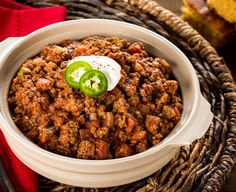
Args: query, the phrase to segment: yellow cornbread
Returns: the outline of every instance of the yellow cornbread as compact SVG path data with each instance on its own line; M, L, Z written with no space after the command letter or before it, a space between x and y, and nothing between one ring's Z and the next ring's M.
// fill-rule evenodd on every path
M236 23L236 0L207 0L208 5L209 7L214 9L218 15L225 19L227 21L231 23Z
M207 3L203 0L184 0L184 5L182 8L182 18L186 21L188 22L214 46L216 47L220 47L227 43L227 42L231 40L231 39L234 34L234 27L229 23L224 20L217 15L207 7Z

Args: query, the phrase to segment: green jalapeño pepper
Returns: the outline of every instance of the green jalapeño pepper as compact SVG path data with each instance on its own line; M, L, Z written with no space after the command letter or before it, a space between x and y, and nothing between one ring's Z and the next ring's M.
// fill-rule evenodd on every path
M108 82L106 77L104 73L98 70L94 69L92 70L90 70L85 73L84 74L80 79L80 89L85 95L90 96L96 97L101 95L105 92L107 91L108 86Z
M79 88L79 83L81 76L83 76L84 73L92 69L92 66L88 63L84 61L78 61L69 65L66 69L64 74L66 82L72 87L75 88Z

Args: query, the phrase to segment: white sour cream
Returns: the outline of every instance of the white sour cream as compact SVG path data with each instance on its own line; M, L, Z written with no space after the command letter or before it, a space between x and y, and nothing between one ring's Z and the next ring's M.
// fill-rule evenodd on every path
M69 65L77 61L85 61L89 63L94 69L97 69L101 71L106 75L108 82L108 88L107 90L109 91L115 88L115 87L118 83L121 77L121 72L120 74L121 69L120 65L114 60L108 57L104 56L79 56L72 59L72 60L68 62L68 66Z

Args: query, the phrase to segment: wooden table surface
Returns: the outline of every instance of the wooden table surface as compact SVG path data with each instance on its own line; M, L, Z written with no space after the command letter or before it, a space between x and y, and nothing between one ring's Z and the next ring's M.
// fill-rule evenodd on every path
M236 81L236 42L224 47L218 50L219 55L222 56L225 60L228 66L232 73L232 75L235 81ZM236 167L234 167L234 168L228 180L227 180L223 189L222 192L236 192Z

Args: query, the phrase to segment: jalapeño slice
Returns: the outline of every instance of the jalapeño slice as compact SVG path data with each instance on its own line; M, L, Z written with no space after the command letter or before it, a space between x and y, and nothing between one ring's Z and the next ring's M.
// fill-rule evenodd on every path
M80 89L85 95L90 96L96 97L101 95L105 92L107 91L108 86L108 82L106 77L104 73L98 70L94 69L92 70L90 70L83 74L81 78L80 79L80 84L79 82Z
M68 66L65 71L65 74L64 74L66 82L72 87L75 88L79 88L79 82L82 75L86 72L92 69L92 67L88 62L82 61L76 61Z

